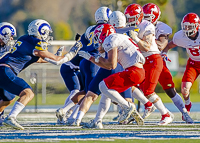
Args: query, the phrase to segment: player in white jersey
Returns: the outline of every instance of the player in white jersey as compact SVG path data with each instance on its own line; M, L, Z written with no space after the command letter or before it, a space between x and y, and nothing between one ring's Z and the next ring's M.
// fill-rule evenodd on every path
M143 18L143 10L141 6L137 4L130 4L125 10L125 14L128 20L129 27L130 26L136 26L140 29L139 33L138 33L134 31L130 31L129 34L139 47L140 50L144 56L146 60L145 65L144 63L145 75L145 82L141 85L140 86L143 91L144 95L153 103L160 112L162 116L162 117L158 125L166 125L171 122L172 122L172 118L168 112L168 111L162 102L160 98L154 91L163 68L163 61L161 55L160 57L160 52L156 43L155 38L155 28L153 24L148 21L144 20L142 20Z
M200 23L199 16L195 13L187 13L183 18L181 23L182 29L174 34L173 39L167 46L163 51L166 52L170 49L175 47L177 46L181 47L186 48L189 57L184 74L182 80L181 88L181 92L185 101L185 106L189 114L192 105L190 99L190 90L193 83L196 79L198 76L200 72L200 49L199 51L200 43L199 24Z
M155 27L155 34L156 42L160 51L162 52L162 51L166 46L168 43L169 35L173 34L172 33L172 29L166 24L160 21L158 21L160 17L161 12L158 6L152 3L148 3L143 6L144 15L144 19L145 19L151 22ZM176 92L173 80L172 81L172 76L166 64L167 57L166 56L165 57L166 53L161 53L164 55L163 58L163 68L158 81L161 85L166 93L172 100L175 105L183 115L186 121L186 123L193 123L193 121L188 114L183 102L183 101L180 95Z
M105 99L106 102L111 102L111 100L117 102L124 109L124 113L120 117L119 122L122 122L126 120L131 116L133 116L137 123L142 123L143 125L143 120L137 111L134 104L126 101L119 93L123 92L130 87L141 83L144 79L144 73L143 64L145 60L141 53L139 51L137 46L131 38L126 35L122 34L115 33L115 30L113 26L109 24L104 24L99 26L95 29L94 36L95 41L100 44L98 49L100 53L107 52L108 57L106 58L101 57L97 60L92 56L87 53L80 51L79 54L85 58L91 61L101 67L107 69L115 69L118 62L125 69L124 71L115 73L102 80L99 85L100 92L105 96L101 97Z

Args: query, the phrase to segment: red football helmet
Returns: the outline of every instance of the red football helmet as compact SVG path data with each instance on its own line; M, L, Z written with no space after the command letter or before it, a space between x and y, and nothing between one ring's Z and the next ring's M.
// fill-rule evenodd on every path
M161 12L158 6L152 3L147 3L149 4L146 4L143 6L144 18L145 19L149 21L154 24L156 24L157 21L160 17ZM146 19L145 17L146 15Z
M111 34L116 33L115 29L112 25L108 24L102 24L98 26L97 26L94 31L94 39L95 43L103 44L102 43L104 42L105 38Z
M138 4L131 4L127 6L124 12L125 16L126 16L128 25L132 26L136 26L140 24L143 18L143 14L144 15L142 7ZM133 21L129 21L130 18L134 18L134 19Z
M199 22L200 24L199 16L197 14L193 13L189 13L185 15L182 20L181 25L182 29L188 37L189 36L190 36L196 33L197 33L197 32L199 28Z

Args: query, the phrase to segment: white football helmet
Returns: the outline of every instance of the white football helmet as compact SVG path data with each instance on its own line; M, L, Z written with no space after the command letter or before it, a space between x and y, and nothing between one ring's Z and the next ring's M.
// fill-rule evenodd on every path
M118 11L116 11L112 12L112 13L109 17L109 23L115 27L115 28L120 27L125 27L126 25L126 18L124 14L122 12Z
M53 32L52 31L50 24L46 21L41 19L37 19L33 21L29 24L28 29L28 34L31 35L32 35L43 40L48 41L50 38L49 34Z
M11 24L7 22L3 22L1 23L0 24L0 39L4 42L5 46L7 44L12 40L11 37L16 37L17 33L16 35L16 30L14 26Z
M108 7L101 7L98 9L97 10L95 13L95 20L97 24L102 23L107 23L110 15L112 12Z

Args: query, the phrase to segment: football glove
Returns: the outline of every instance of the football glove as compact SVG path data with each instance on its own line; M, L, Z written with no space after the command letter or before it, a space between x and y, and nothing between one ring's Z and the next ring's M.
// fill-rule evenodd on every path
M129 35L135 42L137 44L140 40L138 37L138 32L131 30L130 29L128 33Z
M162 52L161 55L161 57L165 60L163 61L167 61L171 62L171 60L167 57L167 53L166 52Z
M78 53L80 57L82 57L88 60L90 60L92 56L91 54L90 56L90 53L83 51L79 51Z

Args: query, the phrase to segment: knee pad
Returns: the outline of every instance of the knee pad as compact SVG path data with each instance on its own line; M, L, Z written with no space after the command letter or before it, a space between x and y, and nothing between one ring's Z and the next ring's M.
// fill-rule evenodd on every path
M151 103L152 101L153 105L155 103L159 100L160 100L160 98L157 94L153 93L155 94L148 95L147 97Z

